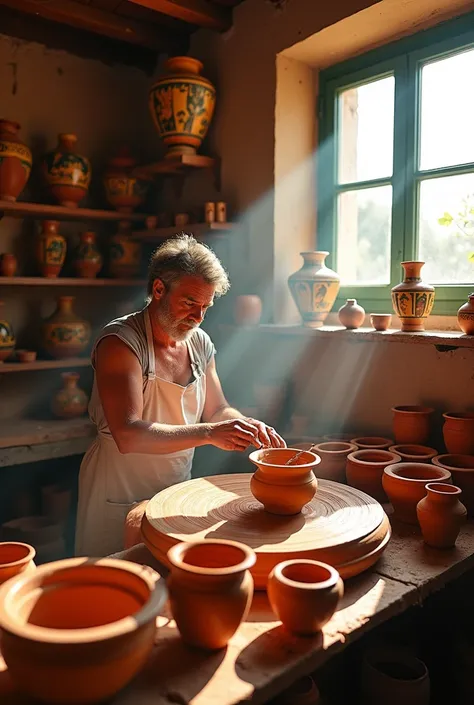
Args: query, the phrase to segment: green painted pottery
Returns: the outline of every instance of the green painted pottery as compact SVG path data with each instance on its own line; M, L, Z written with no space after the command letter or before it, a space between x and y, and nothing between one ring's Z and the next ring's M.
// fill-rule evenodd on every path
M69 296L62 296L58 298L58 307L56 311L48 320L43 323L42 330L42 337L43 347L48 354L57 359L69 358L78 356L85 350L89 342L91 333L89 322L80 319L73 310L72 305L75 297Z
M304 262L300 270L291 275L288 280L288 284L305 326L314 328L321 327L333 306L340 288L340 278L337 273L325 266L324 262L329 253L324 251L316 251L312 252L301 252Z
M16 201L26 184L30 175L32 163L32 157L30 149L20 141L17 135L20 125L16 122L3 119L0 122L0 199L8 201Z
M64 207L77 207L87 193L91 178L91 165L87 158L76 153L75 149L77 141L77 136L73 134L58 134L58 148L45 156L43 162L43 174L53 196Z
M6 320L2 314L2 309L4 305L4 301L0 301L0 364L9 357L15 348L16 340L10 323Z
M46 220L41 223L41 230L37 237L36 244L36 258L42 276L49 278L56 278L59 274L64 264L67 248L67 243L65 238L58 232L59 222L55 221Z
M115 278L133 278L139 273L141 262L141 244L137 241L132 239L130 233L130 227L128 223L120 223L118 232L112 236L110 243L110 263L109 267L110 275Z
M82 278L95 278L101 269L103 264L103 258L96 244L96 233L92 231L87 231L80 234L80 243L76 253L74 265L77 275Z
M103 179L107 201L120 212L126 213L130 213L144 202L152 181L137 177L133 174L133 170L136 165L136 161L130 154L127 148L123 147L119 152L109 163Z

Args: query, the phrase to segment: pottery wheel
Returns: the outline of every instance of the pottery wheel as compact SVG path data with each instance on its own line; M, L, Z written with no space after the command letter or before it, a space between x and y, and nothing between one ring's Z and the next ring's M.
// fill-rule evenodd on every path
M258 559L253 571L256 588L265 589L268 574L279 561L295 558L309 558L326 562L336 567L344 578L360 573L377 561L390 539L390 524L382 506L368 495L354 488L327 480L318 480L318 489L314 498L299 514L291 516L279 516L268 513L250 492L251 473L198 478L172 486L154 496L147 505L142 527L145 543L157 559L167 564L166 554L170 547L178 542L208 539L228 539L242 542L255 550Z

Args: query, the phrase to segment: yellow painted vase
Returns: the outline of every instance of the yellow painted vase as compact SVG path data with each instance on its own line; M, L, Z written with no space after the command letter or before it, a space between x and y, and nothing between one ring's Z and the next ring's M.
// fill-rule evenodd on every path
M57 221L44 220L41 225L41 230L37 237L36 244L36 258L42 276L48 278L56 278L59 274L64 264L67 248L67 243L65 238L58 232L59 222Z
M58 145L54 151L46 155L43 160L43 174L53 196L63 207L77 207L87 193L91 179L91 165L87 158L76 153L77 136L73 134L58 134Z
M17 133L20 128L19 124L13 121L2 119L0 122L0 200L15 201L21 193L27 182L31 171L32 161L32 157L30 149L19 140Z
M115 278L133 278L139 273L141 261L141 245L138 241L131 239L130 226L128 223L120 223L118 232L112 236L110 243L110 260L109 271L111 276Z
M0 301L0 364L9 357L15 348L16 340L10 323L4 318L2 309L4 305L4 301Z
M48 354L57 359L70 358L80 355L85 349L89 343L91 332L90 325L87 321L81 320L73 310L73 304L75 297L71 296L62 296L58 298L58 307L56 311L48 320L43 323L42 332L43 347Z
M171 158L176 155L195 154L199 148L207 132L213 116L216 98L216 90L209 80L200 75L203 68L202 63L195 58L179 56L168 59L165 63L165 69L169 72L153 85L149 94L149 108L157 131L167 148L166 156Z
M304 262L300 270L291 275L288 280L289 288L303 320L303 324L308 327L315 328L321 327L333 306L340 288L340 276L325 265L325 260L329 253L325 251L315 251L313 252L301 252Z
M421 278L421 272L424 262L416 261L409 261L401 263L405 273L404 281L392 288L392 301L394 310L400 319L402 332L417 332L424 331L424 322L431 312L433 307L435 296L435 288L432 286L423 282Z

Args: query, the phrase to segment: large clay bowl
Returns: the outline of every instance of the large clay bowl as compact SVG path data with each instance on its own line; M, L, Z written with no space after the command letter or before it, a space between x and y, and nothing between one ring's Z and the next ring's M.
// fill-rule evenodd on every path
M406 462L392 465L385 468L382 480L383 487L394 509L395 518L403 522L411 524L417 524L416 504L426 496L426 485L431 482L451 482L451 472L431 464Z
M430 463L431 461L438 453L436 449L421 445L415 444L399 444L397 445L392 445L389 449L390 451L399 455L403 462L411 462Z
M35 568L34 560L36 553L35 549L31 546L25 543L17 542L4 542L0 544L0 584L2 584L17 574L30 571Z
M454 484L461 488L463 493L461 499L462 503L466 506L469 516L474 516L474 455L450 454L438 455L432 459L432 463L450 472L452 476Z
M20 574L5 582L0 589L0 627L2 631L2 654L8 667L9 674L19 690L45 703L78 704L95 703L110 697L126 685L142 667L150 654L155 638L157 616L167 597L164 580L151 568L126 561L111 559L72 558L46 564L29 573Z
M400 462L401 456L386 450L378 450L362 449L351 453L347 456L346 471L347 483L352 486L366 493L375 499L380 502L387 502L387 497L382 485L382 478L384 470L388 465Z

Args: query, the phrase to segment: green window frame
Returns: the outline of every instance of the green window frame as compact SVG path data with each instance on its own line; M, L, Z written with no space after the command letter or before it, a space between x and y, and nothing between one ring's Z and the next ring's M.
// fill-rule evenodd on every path
M317 161L317 247L330 253L326 263L336 269L337 237L337 197L339 193L374 186L392 185L392 204L390 266L390 283L386 285L360 286L341 286L334 310L347 298L356 298L368 312L391 311L391 288L403 279L401 261L417 259L417 237L418 195L422 180L474 173L474 162L420 171L418 158L420 147L420 128L421 66L428 61L445 57L474 47L474 12L462 17L372 51L364 55L322 71L319 78L318 122L319 142ZM338 95L341 91L390 75L395 77L393 155L393 176L361 182L337 184ZM433 314L454 315L461 304L465 302L474 285L452 285L432 283L437 287Z

